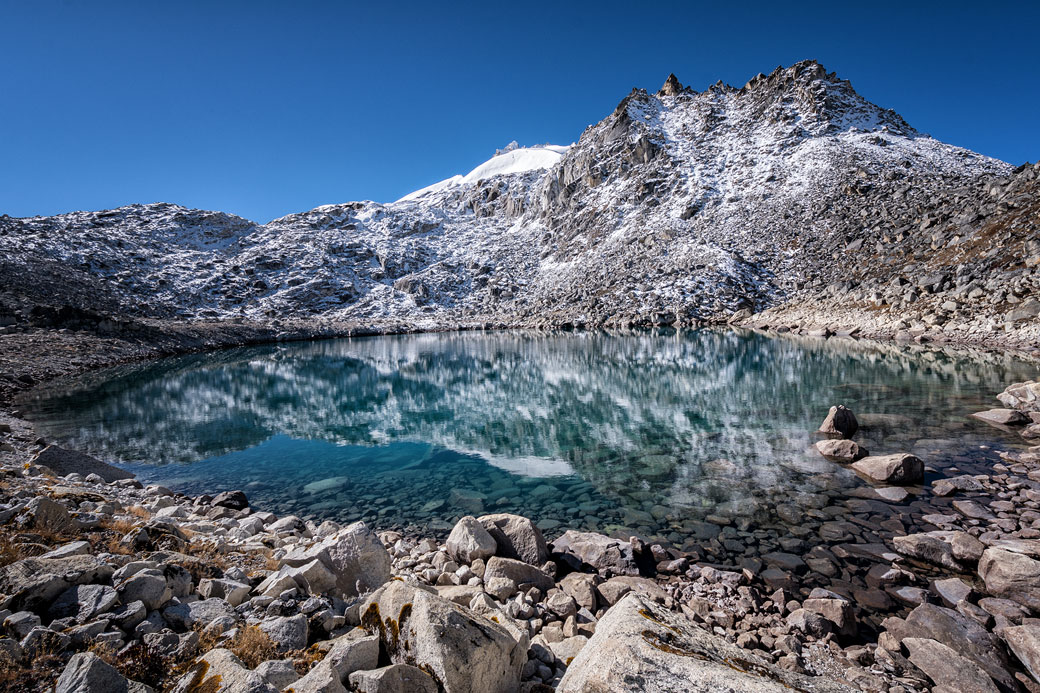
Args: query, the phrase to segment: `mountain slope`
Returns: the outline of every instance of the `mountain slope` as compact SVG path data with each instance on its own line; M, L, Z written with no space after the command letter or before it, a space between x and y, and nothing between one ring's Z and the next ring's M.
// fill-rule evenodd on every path
M863 290L914 268L986 257L995 242L972 234L1010 208L971 212L970 205L1012 171L1009 165L935 140L914 130L898 114L872 104L816 62L807 61L754 78L738 89L718 83L699 93L681 86L673 75L656 95L634 89L607 118L589 128L569 147L508 148L465 176L455 176L386 205L368 201L325 206L258 225L238 217L159 204L28 219L0 218L0 276L10 304L54 303L124 315L176 319L239 318L260 321L292 317L373 322L402 321L422 327L474 324L601 325L654 324L726 319L798 299L821 298L835 285ZM955 223L961 250L943 254L945 237L920 243L947 222ZM966 210L955 220L943 210L952 205ZM16 281L27 273L42 280L32 283Z

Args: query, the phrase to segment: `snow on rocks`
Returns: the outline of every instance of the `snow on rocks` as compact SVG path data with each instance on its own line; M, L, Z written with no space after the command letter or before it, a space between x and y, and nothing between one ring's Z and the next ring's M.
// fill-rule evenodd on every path
M965 198L964 188L985 202L996 189L1012 205L1020 192L1012 182L996 183L995 176L1011 174L1008 164L939 142L914 130L896 114L864 100L849 84L813 61L804 61L735 87L717 83L700 92L672 87L655 94L634 89L608 117L586 129L574 145L509 148L465 175L452 177L387 204L366 201L327 205L260 224L226 214L193 210L165 203L24 219L0 218L0 247L10 272L35 276L32 283L8 281L31 304L67 306L80 319L116 335L136 318L248 320L271 325L283 314L323 321L404 322L413 327L497 324L528 325L652 325L744 318L805 291L821 298L825 287L867 279L875 269L908 266L907 239L982 258L991 248L974 235L976 218L948 219L932 210L934 201ZM1021 248L1020 258L1034 255L1017 235L1009 248ZM1032 312L1033 304L1023 300L1010 313Z

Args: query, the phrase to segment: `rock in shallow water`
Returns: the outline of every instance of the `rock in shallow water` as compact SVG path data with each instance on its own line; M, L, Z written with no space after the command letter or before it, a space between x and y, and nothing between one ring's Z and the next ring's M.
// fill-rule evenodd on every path
M824 421L818 429L820 433L831 435L839 435L847 439L852 437L857 431L859 426L855 416L852 411L843 405L838 405L831 407Z
M920 482L923 478L924 464L920 459L913 455L901 453L891 455L866 457L852 464L853 469L874 482L906 485Z
M870 453L853 441L845 439L836 440L832 439L816 442L815 447L822 456L831 461L842 463L850 463L865 457Z

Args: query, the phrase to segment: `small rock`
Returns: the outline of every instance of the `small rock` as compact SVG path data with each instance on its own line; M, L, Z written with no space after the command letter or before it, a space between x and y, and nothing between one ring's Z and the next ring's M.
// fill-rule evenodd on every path
M843 405L839 405L831 407L824 421L819 428L819 432L831 435L840 435L844 438L851 438L855 434L859 427L858 423L855 416L852 411Z

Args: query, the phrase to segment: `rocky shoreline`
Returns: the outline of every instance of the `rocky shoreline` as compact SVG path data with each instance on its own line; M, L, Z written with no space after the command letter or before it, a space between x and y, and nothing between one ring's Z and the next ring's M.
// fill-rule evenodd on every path
M0 429L5 550L1 575L5 661L1 681L8 689L109 690L333 691L642 690L716 690L720 680L735 690L1040 690L1040 629L1032 615L1040 603L1040 447L1005 454L990 472L934 480L927 498L908 495L898 484L915 482L924 464L859 455L853 416L835 409L822 428L821 454L876 479L880 488L849 501L840 515L827 505L803 519L804 533L784 536L719 518L705 530L700 551L687 551L642 540L571 531L547 540L533 521L507 514L459 518L447 540L382 532L358 522L346 527L253 511L240 492L189 498L160 487L145 487L91 458L44 445L25 421L4 414ZM1026 383L1002 393L1004 407L981 418L1035 436L1039 388Z

